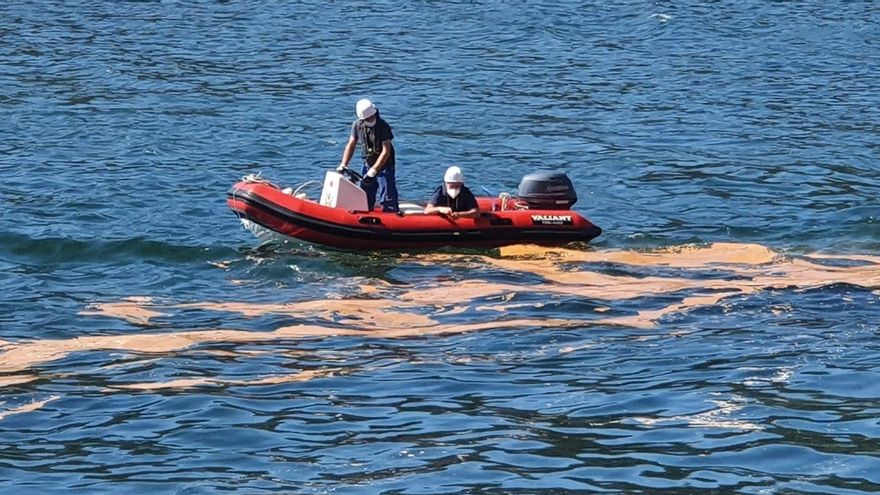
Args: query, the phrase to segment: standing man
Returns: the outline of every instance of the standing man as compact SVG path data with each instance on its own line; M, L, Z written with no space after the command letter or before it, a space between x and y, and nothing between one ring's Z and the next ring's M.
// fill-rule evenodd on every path
M350 137L345 147L342 159L336 170L340 172L348 166L358 142L362 143L362 156L364 163L362 170L363 180L361 186L367 194L368 208L372 211L377 199L385 212L398 212L398 195L395 176L395 153L392 142L393 134L390 125L379 116L379 111L369 99L360 99L356 105L356 120L352 123Z

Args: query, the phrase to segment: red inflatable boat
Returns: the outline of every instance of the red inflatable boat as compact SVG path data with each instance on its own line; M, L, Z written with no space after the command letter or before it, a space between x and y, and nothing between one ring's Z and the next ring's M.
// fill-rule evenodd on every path
M444 216L423 214L424 205L401 203L400 213L386 213L379 211L366 211L366 196L355 182L361 178L352 172L350 178L334 172L327 172L321 198L315 201L300 192L308 182L296 189L283 189L265 180L252 176L246 177L229 189L227 204L247 228L263 242L295 239L336 248L352 250L395 250L424 249L448 246L487 248L526 243L544 245L557 245L575 241L587 242L600 234L601 229L570 208L576 197L568 177L560 173L536 173L524 177L517 198L504 194L498 197L478 197L481 217L473 219L464 218L452 220Z

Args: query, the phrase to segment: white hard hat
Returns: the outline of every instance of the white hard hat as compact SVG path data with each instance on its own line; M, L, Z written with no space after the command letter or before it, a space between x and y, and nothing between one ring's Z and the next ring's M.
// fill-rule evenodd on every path
M356 114L359 119L366 119L374 115L378 111L374 105L370 100L366 99L362 99L357 102L356 107Z
M449 183L464 183L463 175L461 169L457 166L452 166L447 169L444 178L444 182Z

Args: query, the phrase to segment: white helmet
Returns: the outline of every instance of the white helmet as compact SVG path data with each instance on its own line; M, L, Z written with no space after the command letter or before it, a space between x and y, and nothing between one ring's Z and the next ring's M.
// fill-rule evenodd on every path
M449 183L464 183L463 175L460 168L457 166L452 166L447 169L444 178L444 182Z
M358 118L362 120L370 117L374 115L377 111L376 107L370 100L366 99L362 99L357 102L356 107L356 114Z

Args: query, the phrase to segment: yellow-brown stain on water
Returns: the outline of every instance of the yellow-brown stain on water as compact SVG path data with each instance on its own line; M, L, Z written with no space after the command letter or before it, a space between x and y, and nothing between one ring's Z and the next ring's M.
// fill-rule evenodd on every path
M769 289L805 289L843 283L874 289L880 288L880 256L809 254L796 257L783 255L761 245L717 243L704 246L677 246L649 251L619 250L586 251L532 246L502 247L499 257L451 254L402 256L402 263L447 264L452 268L467 269L468 280L448 277L430 281L429 287L360 282L354 288L359 292L349 297L274 304L239 302L159 302L147 297L132 297L114 302L96 302L83 310L83 315L119 318L139 326L149 326L156 317L173 318L178 312L193 310L236 313L248 319L273 313L303 320L301 324L289 325L267 332L232 329L213 329L53 339L0 343L0 373L0 386L13 386L37 379L23 372L75 352L111 350L152 355L180 352L198 344L221 342L246 344L291 339L363 336L378 338L409 338L515 328L582 328L600 325L616 325L639 328L653 327L667 315L713 305L731 296L743 297ZM159 383L121 384L112 388L132 390L150 390L211 385L254 385L306 380L330 374L326 371L304 371L290 375L237 381L212 378L182 378ZM541 318L536 316L560 297L587 301L596 308L581 318ZM620 316L607 315L615 310L613 302L660 295L679 298L677 302ZM480 278L493 271L520 277L522 283L499 283ZM508 311L527 308L529 318L507 318ZM543 295L542 303L517 301L519 295ZM444 318L469 314L468 323L445 323ZM661 268L671 276L638 273L644 269ZM819 261L847 261L846 266L826 265ZM247 352L223 351L233 356L248 357ZM624 268L610 273L608 266Z

